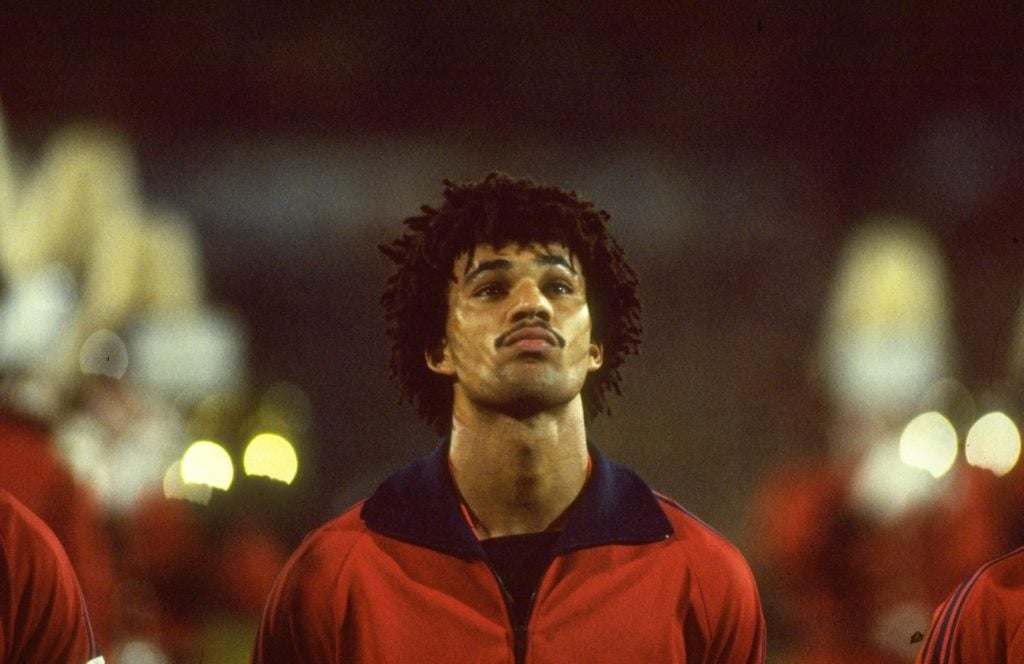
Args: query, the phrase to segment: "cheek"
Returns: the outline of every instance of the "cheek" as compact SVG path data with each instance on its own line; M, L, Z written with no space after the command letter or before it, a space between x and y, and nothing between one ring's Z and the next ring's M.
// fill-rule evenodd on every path
M480 325L473 322L478 321L478 317L462 309L456 309L451 312L446 327L446 334L449 346L453 352L464 354L471 351L481 343L487 341L482 329L478 329Z
M592 329L592 324L588 309L585 307L573 313L570 317L566 318L565 333L574 339L589 346Z

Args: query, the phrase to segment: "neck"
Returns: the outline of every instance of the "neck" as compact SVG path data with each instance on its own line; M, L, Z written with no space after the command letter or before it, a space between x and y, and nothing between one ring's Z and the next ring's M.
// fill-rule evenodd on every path
M564 406L524 418L456 406L454 410L450 457L454 480L474 520L478 535L483 538L539 532L560 528L586 480L588 457L581 401L577 398Z

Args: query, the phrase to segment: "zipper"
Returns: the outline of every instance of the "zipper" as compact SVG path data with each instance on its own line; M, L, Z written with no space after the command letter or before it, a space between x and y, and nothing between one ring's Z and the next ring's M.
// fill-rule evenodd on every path
M533 598L536 594L535 590L532 596L529 609L527 613L525 623L521 625L516 622L513 600L504 583L500 576L488 562L488 567L497 582L503 598L507 613L509 622L513 632L513 646L514 660L516 664L525 664L526 644L526 624L529 620L529 615L532 610Z
M508 616L509 622L513 632L513 651L515 664L525 664L526 659L528 627L540 584L531 593L525 614L521 623L516 623L513 599L502 579L488 562L488 566L497 582L503 598ZM544 574L541 578L542 584Z

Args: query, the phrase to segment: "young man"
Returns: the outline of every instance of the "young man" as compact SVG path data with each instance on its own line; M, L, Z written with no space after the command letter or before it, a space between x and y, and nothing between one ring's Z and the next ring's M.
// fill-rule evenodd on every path
M59 541L46 524L5 490L0 489L0 663L31 662L57 662L73 664L101 664L105 660L100 655L87 610L73 569Z
M967 664L982 662L994 664L1024 661L1024 552L1024 548L1018 548L981 566L961 584L936 611L927 637L917 659L918 664Z
M619 389L618 368L639 343L640 326L636 276L607 230L608 215L572 193L493 173L480 182L461 186L446 181L445 204L406 221L407 232L381 250L398 265L382 297L392 348L391 368L405 397L444 438L433 454L410 464L385 480L371 497L307 537L286 566L270 595L255 645L253 662L689 662L763 662L766 633L755 583L743 557L730 543L670 500L653 492L631 471L605 458L586 436L586 419L606 409L606 391Z

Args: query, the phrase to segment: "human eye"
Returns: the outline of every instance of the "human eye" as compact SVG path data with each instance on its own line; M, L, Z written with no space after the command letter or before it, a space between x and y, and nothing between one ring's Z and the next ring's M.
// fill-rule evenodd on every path
M484 298L494 298L499 297L504 294L505 290L501 284L494 282L490 282L482 285L475 289L472 293L473 297Z
M569 282L563 279L556 279L548 283L547 288L548 292L557 295L569 295L575 292L574 286Z

